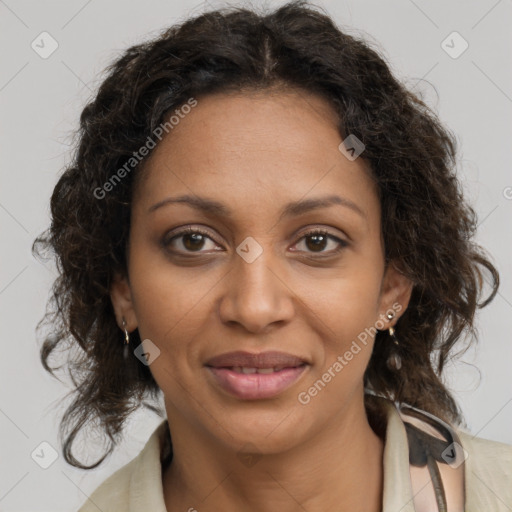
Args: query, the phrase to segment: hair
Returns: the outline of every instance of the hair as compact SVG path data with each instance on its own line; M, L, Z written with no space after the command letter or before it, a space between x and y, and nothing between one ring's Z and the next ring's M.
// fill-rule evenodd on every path
M171 27L152 40L128 48L108 68L95 97L83 109L72 160L58 180L51 198L51 226L34 241L33 252L40 257L48 248L55 257L59 274L53 285L45 314L37 328L48 325L41 349L41 363L53 376L56 369L48 364L55 349L67 349L66 368L73 383L73 400L62 417L59 430L67 463L87 470L96 467L115 449L128 416L142 405L163 414L153 403L162 394L148 367L133 356L123 360L123 333L117 325L109 290L115 274L127 275L126 259L131 203L137 179L144 167L140 164L101 195L94 193L128 162L172 111L191 99L215 93L299 90L325 98L337 115L340 136L354 135L365 144L364 157L376 182L381 204L381 225L386 260L413 282L410 304L395 326L400 345L401 371L391 371L385 363L394 347L387 331L377 331L373 352L364 376L365 387L396 402L415 406L455 424L463 422L461 411L440 377L447 362L476 341L475 311L495 298L499 282L499 274L481 247L472 240L477 224L476 213L465 201L456 174L456 141L428 106L394 77L384 59L363 40L341 31L329 16L305 1L293 1L269 13L240 7L228 7L202 13ZM97 422L109 441L106 453L93 465L84 465L72 455L72 445L81 430ZM485 270L489 271L490 295L481 302ZM141 342L137 329L131 334L134 344Z

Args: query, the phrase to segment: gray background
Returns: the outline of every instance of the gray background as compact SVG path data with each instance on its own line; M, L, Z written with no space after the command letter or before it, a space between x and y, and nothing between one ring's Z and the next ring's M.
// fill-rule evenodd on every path
M75 469L64 463L57 438L58 421L64 410L63 396L70 389L46 374L39 363L39 346L33 330L42 315L55 270L34 260L29 250L33 239L48 225L48 201L59 172L69 160L72 129L77 127L79 114L100 81L102 70L121 50L154 34L171 24L208 7L230 4L153 0L137 2L87 0L45 1L0 0L0 37L4 53L0 71L1 161L0 218L2 233L2 263L0 267L0 302L2 338L0 420L1 438L0 511L75 511L97 485L138 453L160 419L152 413L139 411L129 422L125 441L111 458L97 470L87 472ZM448 370L447 381L462 405L471 432L479 436L512 444L511 328L512 304L512 271L510 225L512 210L512 176L510 169L512 127L511 0L451 1L396 0L336 1L318 1L348 33L362 35L384 54L394 72L438 111L442 120L458 135L460 176L470 200L479 214L478 240L492 255L501 274L502 284L496 300L478 314L479 344ZM60 456L48 469L41 469L30 456L43 440L55 448ZM454 31L458 31L470 46L457 58L450 57L440 44ZM30 45L45 30L58 42L58 49L45 60ZM447 40L456 52L462 42L452 38ZM273 7L284 2L266 2Z

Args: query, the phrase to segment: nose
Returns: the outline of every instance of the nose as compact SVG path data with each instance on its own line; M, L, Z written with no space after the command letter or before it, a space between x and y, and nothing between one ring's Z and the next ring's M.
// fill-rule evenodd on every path
M284 270L279 271L280 267L271 261L271 249L266 249L257 259L249 263L237 255L233 264L234 268L227 274L225 284L225 291L220 302L219 311L222 322L226 324L236 324L253 333L265 333L280 324L284 325L290 321L294 314L294 295L289 285Z

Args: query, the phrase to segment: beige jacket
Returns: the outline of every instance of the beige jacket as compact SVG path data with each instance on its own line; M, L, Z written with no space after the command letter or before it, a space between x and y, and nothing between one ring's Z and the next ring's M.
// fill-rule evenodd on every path
M169 450L167 431L167 420L164 420L153 433L138 456L117 471L103 482L77 512L166 512L163 496L161 459ZM468 455L465 464L465 483L466 503L465 512L512 512L512 446L475 437L461 430L457 430L462 444ZM386 407L387 421L384 455L384 477L383 512L415 512L409 468L408 449L406 431L396 408L389 402Z

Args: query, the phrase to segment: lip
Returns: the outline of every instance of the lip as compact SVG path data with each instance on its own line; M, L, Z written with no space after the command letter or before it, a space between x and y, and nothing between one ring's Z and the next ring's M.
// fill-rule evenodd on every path
M235 351L221 354L210 359L206 362L206 366L219 368L236 367L249 367L260 368L283 367L295 367L309 362L298 356L282 352L274 351L270 351L259 353L253 353L241 351Z
M205 365L217 384L228 393L238 398L246 400L253 400L271 398L276 396L294 384L301 376L309 365L307 361L297 356L276 351L256 354L245 352L233 352L222 354L211 359ZM240 373L234 370L233 367L259 368L283 368L267 374L254 373L250 374Z
M247 374L239 373L228 368L207 367L217 383L226 391L235 397L246 400L253 400L271 398L279 394L296 382L308 366L304 364L300 366L291 368L287 368L268 374Z

